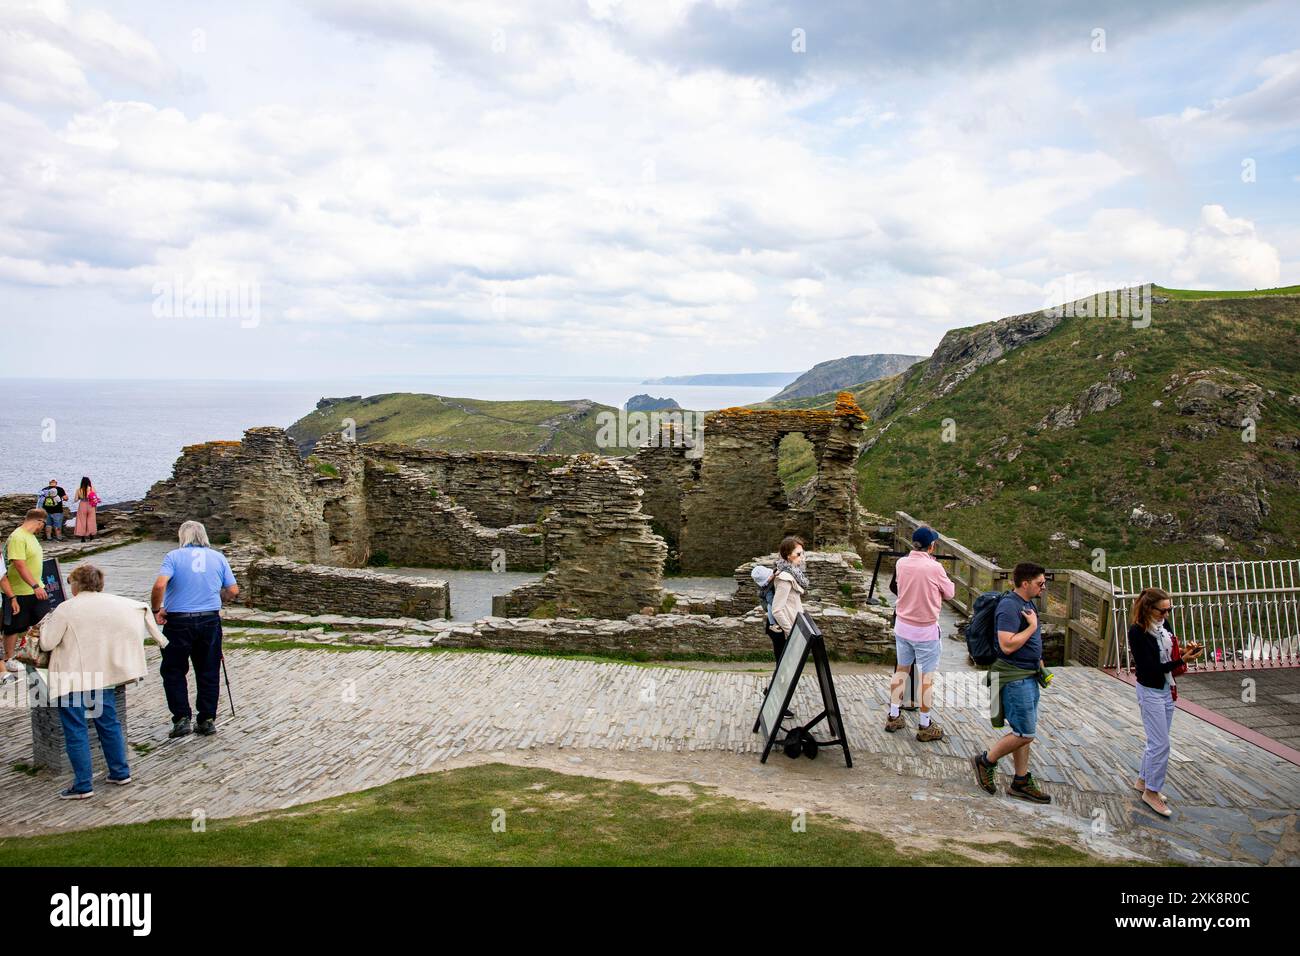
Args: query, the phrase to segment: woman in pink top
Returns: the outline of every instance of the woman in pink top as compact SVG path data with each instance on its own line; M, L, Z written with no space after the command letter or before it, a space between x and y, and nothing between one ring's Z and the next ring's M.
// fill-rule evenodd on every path
M890 685L890 708L884 730L891 733L904 728L905 721L901 713L902 697L909 670L914 666L921 671L921 700L917 740L927 742L940 740L943 735L942 728L930 718L933 675L937 672L941 653L939 618L942 602L954 596L955 588L942 565L933 556L939 536L932 528L920 527L913 533L912 552L897 562L894 575L898 598L895 610L896 670Z

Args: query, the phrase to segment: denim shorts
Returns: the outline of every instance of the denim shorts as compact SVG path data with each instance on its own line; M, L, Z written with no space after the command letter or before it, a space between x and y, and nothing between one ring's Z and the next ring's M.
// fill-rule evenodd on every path
M64 525L64 516L62 512L56 513L48 513L45 522L46 526L58 529L62 529Z
M941 655L941 640L914 642L895 635L897 663L897 667L904 668L915 662L921 672L925 674L938 672Z
M1006 683L1001 689L1001 696L1004 719L1012 734L1025 738L1034 738L1036 731L1040 686L1035 678L1025 678Z

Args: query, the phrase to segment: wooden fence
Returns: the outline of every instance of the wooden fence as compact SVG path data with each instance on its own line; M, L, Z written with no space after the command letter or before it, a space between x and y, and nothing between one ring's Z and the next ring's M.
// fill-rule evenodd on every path
M1049 568L1049 582L1042 601L1043 629L1061 631L1064 635L1064 659L1070 663L1087 666L1113 667L1117 664L1112 633L1114 593L1111 583L1088 572L1076 569ZM953 538L940 534L935 552L952 556L954 560L942 562L955 585L954 598L947 603L966 616L980 592L1011 589L1011 571L970 550ZM894 550L908 550L914 530L923 524L904 512L897 512L894 531Z

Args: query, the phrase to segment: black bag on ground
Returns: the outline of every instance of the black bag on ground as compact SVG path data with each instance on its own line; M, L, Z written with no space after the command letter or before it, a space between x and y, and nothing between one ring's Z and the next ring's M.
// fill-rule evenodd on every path
M990 665L996 658L997 642L996 629L996 613L999 602L1008 592L1000 591L981 592L973 604L971 618L965 629L965 638L971 659L978 665Z

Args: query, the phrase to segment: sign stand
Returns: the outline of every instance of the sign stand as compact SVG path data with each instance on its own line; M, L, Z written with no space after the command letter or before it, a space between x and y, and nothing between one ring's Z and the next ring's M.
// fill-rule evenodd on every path
M760 763L765 762L781 731L781 717L789 706L810 651L813 657L824 710L806 724L787 733L798 735L806 741L811 740L815 745L809 756L816 753L816 747L840 745L848 768L853 766L822 632L806 612L801 612L796 618L781 658L777 665L753 729L754 733L763 732L765 744ZM833 737L828 740L817 740L811 736L812 729L824 719Z

